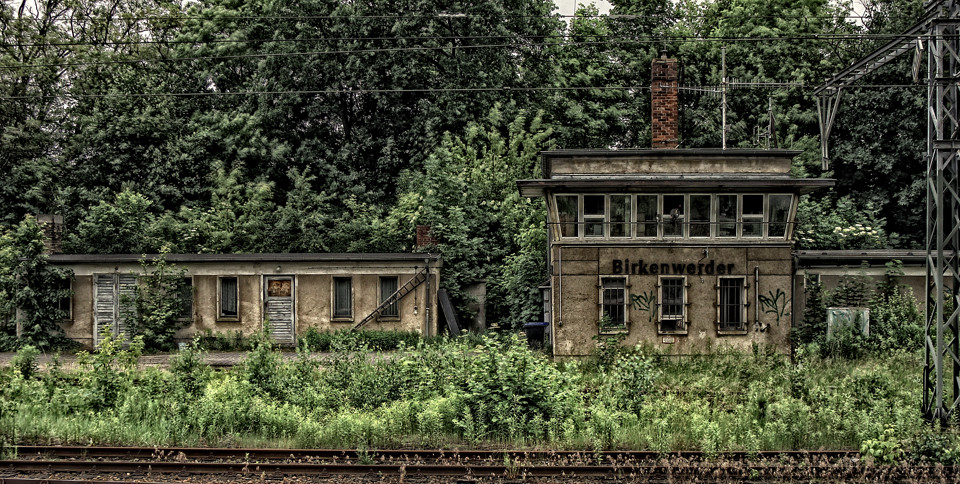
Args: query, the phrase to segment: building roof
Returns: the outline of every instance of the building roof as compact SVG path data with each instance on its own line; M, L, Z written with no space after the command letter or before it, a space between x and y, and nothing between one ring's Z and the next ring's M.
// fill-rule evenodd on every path
M870 265L881 265L893 260L899 260L906 265L924 265L926 258L926 251L922 249L911 250L907 249L873 249L869 250L802 250L794 252L798 265L808 267L860 264L864 262Z
M567 190L581 192L630 192L668 189L675 192L694 192L708 189L712 191L774 191L797 192L803 194L834 186L835 180L819 178L763 177L757 176L683 175L665 175L661 176L617 176L522 180L516 182L522 196L529 197L542 197L549 191Z

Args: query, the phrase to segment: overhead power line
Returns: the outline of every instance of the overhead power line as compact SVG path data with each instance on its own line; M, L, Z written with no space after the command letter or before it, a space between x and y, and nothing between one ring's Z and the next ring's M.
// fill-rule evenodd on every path
M449 92L495 92L499 91L532 92L542 91L553 92L576 91L649 91L651 86L576 86L574 87L494 87L472 88L434 88L358 89L330 89L308 90L227 91L134 93L68 93L45 95L0 96L0 100L25 100L65 98L70 99L107 98L111 99L152 98L166 97L177 98L253 96L264 95L311 95L334 94L374 94L407 93L435 94ZM846 90L883 89L912 89L923 90L927 88L926 84L864 84L844 87ZM679 86L678 90L691 92L714 93L716 86L699 87L693 86ZM761 86L757 85L743 88L768 89L785 87L780 85L770 86Z
M838 34L816 34L809 36L770 37L739 37L646 39L639 40L627 39L616 41L600 41L549 43L524 43L520 42L491 44L431 46L399 47L387 47L355 49L292 52L259 53L186 57L160 57L111 60L30 64L12 64L0 65L0 69L43 68L48 67L73 67L120 64L135 64L149 62L186 62L198 60L222 60L252 58L266 58L304 56L341 55L407 52L420 52L444 50L465 50L491 48L538 48L547 47L554 48L634 44L636 45L661 44L667 41L679 42L683 41L694 42L768 42L774 40L788 41L859 40L867 39L862 36L849 36Z
M836 34L824 33L801 35L757 37L676 36L667 38L635 39L625 35L566 34L532 35L521 34L509 35L467 35L427 36L321 37L285 39L269 38L239 39L171 40L151 40L147 39L119 41L57 42L0 42L0 46L11 47L68 47L91 46L151 45L193 45L216 44L271 43L359 42L378 41L436 41L510 39L518 38L536 40L554 39L564 41L578 37L647 44L670 42L698 42L711 41L715 42L764 41L773 39L782 40L891 40L902 36L887 34Z

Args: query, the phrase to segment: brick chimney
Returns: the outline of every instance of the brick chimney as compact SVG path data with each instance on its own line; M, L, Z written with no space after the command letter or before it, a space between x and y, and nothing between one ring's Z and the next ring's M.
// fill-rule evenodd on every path
M678 147L679 143L678 71L678 64L676 59L667 58L665 51L661 56L652 61L651 100L652 113L651 124L653 149L674 149Z
M46 255L52 254L61 253L61 249L63 236L63 219L62 215L44 214L38 214L35 219L43 234Z

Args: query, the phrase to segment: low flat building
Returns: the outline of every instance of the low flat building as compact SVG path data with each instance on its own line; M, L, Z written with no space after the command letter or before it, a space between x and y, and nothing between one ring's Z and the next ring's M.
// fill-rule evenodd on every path
M189 341L197 332L228 333L238 331L246 336L261 331L268 322L271 335L279 344L294 345L298 336L313 327L322 332L353 328L414 331L426 336L437 335L436 303L442 262L439 255L418 253L358 254L167 254L166 263L185 270L185 309L182 315L183 328L176 335L179 341ZM72 270L72 298L62 304L70 315L62 326L68 337L88 347L96 347L103 330L115 334L128 332L123 318L124 304L128 304L138 280L143 274L140 259L153 260L154 255L84 255L52 254L50 264Z

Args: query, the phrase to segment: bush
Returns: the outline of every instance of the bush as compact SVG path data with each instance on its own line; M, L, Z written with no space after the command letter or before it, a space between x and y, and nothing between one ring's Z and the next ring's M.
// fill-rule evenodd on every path
M393 350L403 347L416 347L421 338L417 332L411 331L385 330L363 330L359 331L341 330L333 332L321 332L312 326L300 339L300 344L305 346L312 351L326 352L338 349L350 351L364 349L374 351L386 351Z

